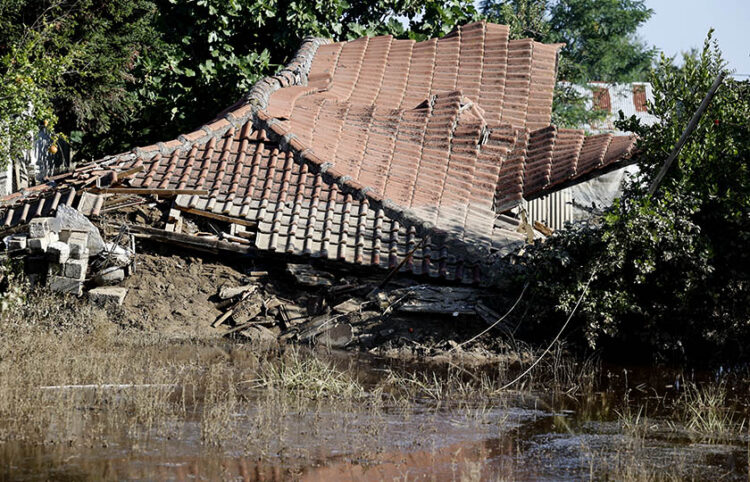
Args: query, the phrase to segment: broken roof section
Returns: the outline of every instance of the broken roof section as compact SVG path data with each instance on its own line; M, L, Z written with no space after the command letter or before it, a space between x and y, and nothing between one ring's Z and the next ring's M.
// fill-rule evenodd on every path
M412 251L416 251L403 270L459 281L478 281L495 255L509 253L525 240L500 214L530 196L553 190L555 185L621 161L631 153L635 139L608 134L586 137L581 130L559 129L550 124L558 47L527 40L510 40L506 26L477 22L459 28L444 38L418 42L384 36L336 43L308 38L290 64L275 76L261 80L243 100L210 124L177 139L99 160L57 180L59 185L13 201L3 215L5 226L27 221L30 215L43 215L64 199L74 203L72 190L114 185L134 190L173 190L177 209L241 220L255 229L253 248L393 268ZM91 212L98 214L96 201Z

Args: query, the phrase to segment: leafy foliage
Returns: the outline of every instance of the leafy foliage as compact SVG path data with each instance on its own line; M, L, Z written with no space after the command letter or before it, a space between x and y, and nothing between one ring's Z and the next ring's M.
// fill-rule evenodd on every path
M5 166L11 157L19 157L32 143L32 134L42 126L53 129L58 119L53 108L51 90L56 86L56 80L72 62L73 52L63 55L51 56L46 54L45 45L49 39L54 27L43 21L38 21L26 28L15 30L8 24L6 14L15 6L14 2L0 6L0 31L13 33L16 39L11 45L5 38L0 42L0 166Z
M16 104L2 110L0 119L24 134L10 137L24 140L43 123L69 135L80 160L94 158L131 147L167 139L207 121L239 98L262 76L269 75L290 59L305 36L319 36L342 40L368 35L387 34L418 39L447 34L454 26L477 18L477 11L469 0L371 0L363 2L304 0L121 0L114 2L99 0L8 0L0 6L0 54L6 60L0 65L5 95ZM18 39L37 31L38 41L21 43ZM24 81L16 85L4 80L18 76ZM26 144L16 142L15 156ZM35 105L30 115L24 111L28 105ZM25 123L6 121L23 117ZM3 145L1 152L11 152Z
M12 91L9 82L3 82L2 87L15 105L3 110L4 114L15 120L11 124L19 133L8 138L18 146L4 151L17 158L20 150L27 147L32 135L43 125L51 131L56 127L78 147L84 135L103 135L111 130L116 121L134 116L139 104L137 96L129 88L133 79L131 72L139 56L157 41L149 22L154 18L154 5L147 0L132 0L113 2L94 0L11 0L0 6L0 53L5 60L0 68L3 75L27 79L23 90ZM26 142L19 142L19 134Z
M621 120L620 127L639 133L639 177L627 187L625 194L599 221L559 232L532 250L525 263L535 283L537 298L561 311L568 312L591 273L596 272L586 299L579 309L580 335L590 346L606 348L612 355L651 357L664 360L706 363L723 359L750 359L747 347L750 340L750 261L746 246L750 245L750 124L750 83L726 80L654 197L645 197L645 188L653 179L724 64L719 51L710 38L697 56L686 56L680 68L670 59L663 57L650 79L654 88L654 100L648 108L661 122L646 128L634 118ZM538 326L548 326L552 311L538 316Z

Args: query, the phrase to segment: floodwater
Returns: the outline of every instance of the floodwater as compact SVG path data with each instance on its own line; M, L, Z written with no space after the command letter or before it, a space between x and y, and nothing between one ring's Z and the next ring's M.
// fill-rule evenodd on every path
M150 427L120 427L109 430L91 422L102 414L90 413L85 393L80 396L80 404L57 426L50 426L49 443L0 442L0 480L351 480L565 480L598 479L633 480L694 479L748 480L748 430L717 438L697 436L681 427L665 409L648 412L648 405L663 405L664 395L635 380L632 391L600 390L584 394L531 390L469 400L456 396L448 400L425 397L394 399L377 394L351 401L324 400L283 402L260 395L229 407L225 421L209 429L193 410ZM359 358L347 366L371 387L384 376L383 363ZM622 381L624 374L610 372L604 379ZM668 386L659 378L652 386ZM99 433L83 433L96 426ZM405 368L413 370L430 370L424 367Z

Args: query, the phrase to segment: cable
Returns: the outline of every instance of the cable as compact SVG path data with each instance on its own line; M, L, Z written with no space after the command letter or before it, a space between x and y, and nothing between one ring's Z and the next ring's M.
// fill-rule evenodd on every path
M524 286L518 298L509 310L504 315L491 325L487 328L472 338L457 345L452 348L447 352L449 353L475 340L492 329L505 319L515 308L521 300L525 292L529 285L529 282L527 281Z
M517 377L513 380L500 388L500 391L505 390L520 380L530 372L543 358L551 349L552 347L558 340L571 320L587 292L590 284L596 274L597 268L595 268L585 286L573 310L555 337L550 344L533 364Z

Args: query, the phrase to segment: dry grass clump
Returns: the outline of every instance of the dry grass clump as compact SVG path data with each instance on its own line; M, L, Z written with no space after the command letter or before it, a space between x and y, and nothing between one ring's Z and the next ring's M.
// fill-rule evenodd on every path
M686 383L684 390L675 403L675 411L679 419L684 425L685 429L692 433L709 440L723 440L736 437L744 432L746 420L740 418L739 414L729 405L727 386L724 381L716 383L710 383L699 385L695 383Z
M119 435L131 440L174 435L179 421L188 416L204 416L200 410L203 394L200 389L206 368L218 363L226 363L226 355L220 350L204 346L197 342L176 342L152 333L121 329L109 319L110 313L74 298L58 296L43 289L32 290L22 284L15 284L22 287L19 296L0 313L0 420L0 441L12 440L33 443L97 444ZM245 360L242 366L252 365L254 360Z
M260 366L257 374L257 378L250 381L255 389L264 389L283 394L289 394L311 399L331 398L346 399L355 399L364 397L366 392L362 385L353 377L347 373L338 370L325 361L310 353L301 351L295 347L284 351L279 357Z
M194 427L187 422L197 421L203 445L223 445L242 436L237 427L238 415L270 411L283 397L303 403L312 400L359 400L367 393L357 380L311 354L291 349L278 356L267 356L237 344L225 345L223 341L172 339L156 333L119 327L110 313L74 298L58 296L42 289L31 291L26 284L17 295L0 314L0 426L0 440L39 444L95 445L108 443L114 439L126 444L153 438L179 438Z
M411 400L409 399L428 400L439 402L449 400L459 401L474 400L485 400L498 394L499 390L497 379L490 376L485 372L472 373L463 368L456 365L449 365L445 372L438 373L434 370L415 371L393 370L388 370L386 376L380 383L380 388L392 398Z

